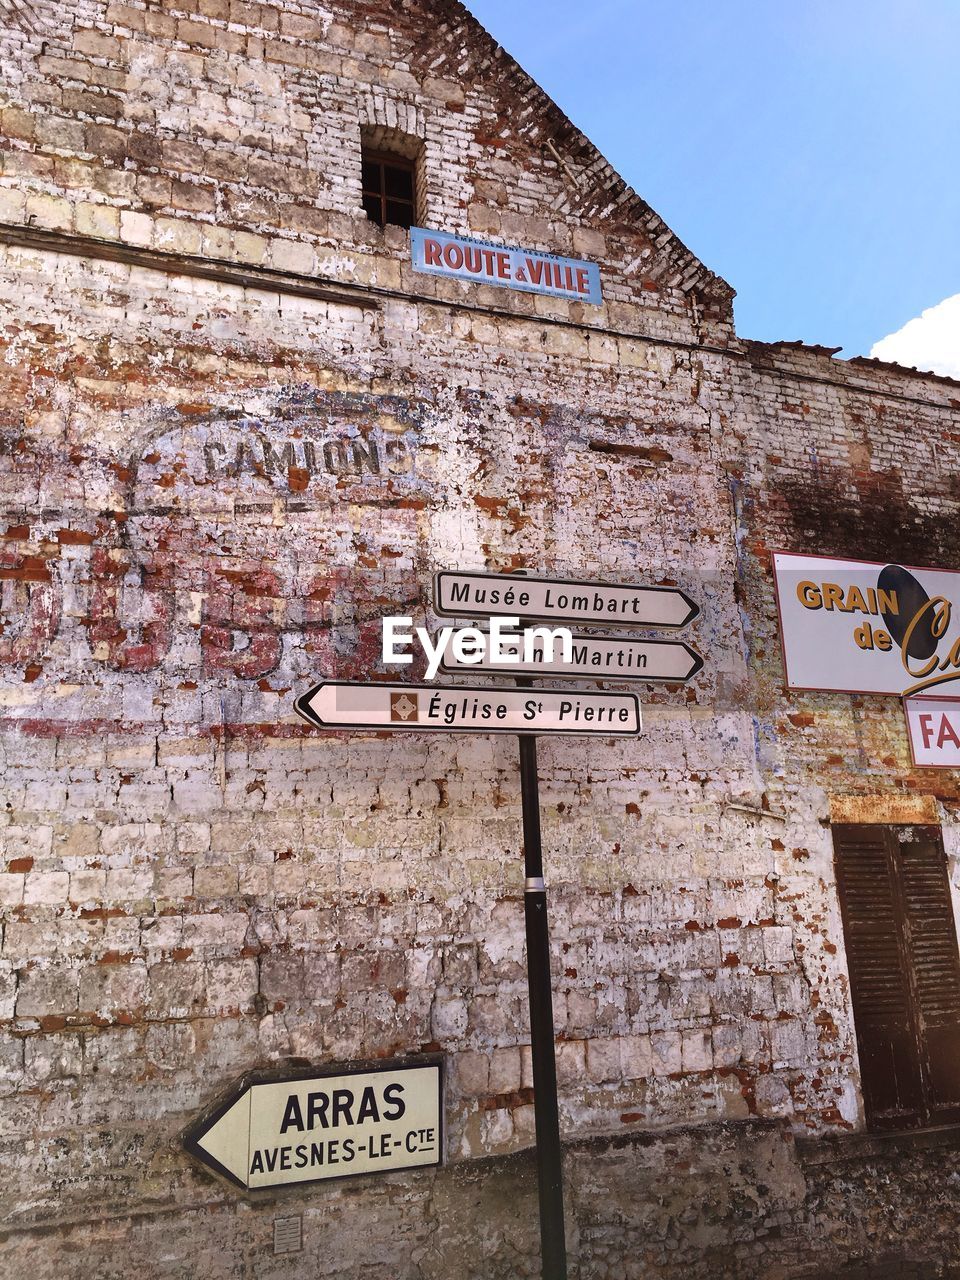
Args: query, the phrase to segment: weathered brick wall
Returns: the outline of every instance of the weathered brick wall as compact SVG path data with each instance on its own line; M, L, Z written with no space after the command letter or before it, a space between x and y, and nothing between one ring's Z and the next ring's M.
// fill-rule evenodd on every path
M644 333L730 328L729 289L696 261L577 131L455 3L258 5L226 0L192 0L150 7L86 2L40 11L32 25L12 28L0 49L13 70L2 120L5 174L18 180L0 208L0 219L174 250L399 288L415 282L398 252L406 233L371 225L360 209L360 130L408 135L422 144L422 212L428 225L503 238L610 263L607 297L641 308ZM510 304L520 310L556 315L556 302L530 296ZM420 278L418 291L456 297L458 287Z
M458 1200L476 1157L508 1154L532 1142L515 743L508 739L318 735L292 714L293 697L321 675L357 678L378 668L381 615L423 611L436 567L534 567L560 573L680 582L705 608L693 637L709 660L692 686L645 693L646 735L637 742L544 741L541 753L563 1132L573 1140L715 1121L780 1118L812 1133L859 1123L856 1060L826 822L830 793L916 789L894 701L782 693L766 552L774 546L862 555L891 509L911 529L915 508L949 515L956 388L817 354L739 344L730 331L729 295L455 6L239 6L204 0L196 7L48 6L3 37L15 73L6 87L0 221L340 281L342 302L324 302L25 245L0 248L3 814L2 1081L11 1260L32 1254L38 1275L68 1275L76 1245L97 1239L102 1274L128 1275L128 1249L149 1240L155 1276L192 1274L185 1231L200 1230L204 1275L267 1274L269 1222L287 1203L310 1207L311 1260L342 1276L345 1232L360 1268L384 1259L397 1275L442 1276L477 1228ZM289 1059L318 1063L428 1049L448 1055L449 1172L273 1197L252 1210L188 1164L176 1145L182 1126L245 1069ZM398 129L424 139L425 222L600 260L607 302L601 309L412 275L404 233L372 227L358 210L360 128ZM484 1276L521 1274L531 1246L504 1192L493 1195ZM949 535L915 560L951 564ZM689 1231L679 1204L666 1236Z
M824 1060L834 1061L843 1080L838 1110L850 1120L856 1058L851 1012L846 997L846 958L834 883L830 808L861 796L863 820L874 821L879 796L891 812L890 821L941 821L952 881L960 885L957 863L957 778L953 771L913 768L900 699L854 694L785 692L770 558L774 550L948 567L960 564L956 525L959 495L956 486L958 387L951 381L917 376L871 361L837 362L825 351L747 344L747 376L736 381L729 439L734 446L730 483L737 533L739 590L743 601L755 715L756 755L768 806L787 820L759 819L770 847L780 912L790 920ZM838 1082L802 1072L795 1085L805 1093L827 1094Z

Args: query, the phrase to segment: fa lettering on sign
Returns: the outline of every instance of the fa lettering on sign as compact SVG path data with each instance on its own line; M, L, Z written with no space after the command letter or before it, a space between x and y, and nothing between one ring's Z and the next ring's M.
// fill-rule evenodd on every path
M956 728L947 715L941 712L938 716L930 713L921 713L918 717L920 733L924 748L928 749L935 745L938 750L948 746L960 750L960 736Z
M915 766L927 768L957 768L960 764L960 698L949 696L921 694L904 698L903 703L912 758Z

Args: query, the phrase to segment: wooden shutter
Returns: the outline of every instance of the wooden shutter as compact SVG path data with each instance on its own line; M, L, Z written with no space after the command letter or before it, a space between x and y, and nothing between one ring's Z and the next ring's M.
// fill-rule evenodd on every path
M937 827L898 827L893 829L898 847L898 858L918 1020L920 1025L921 1066L926 1079L928 1121L947 1122L960 1118L960 963L945 856Z
M867 1120L871 1128L900 1128L960 1117L960 965L944 856L937 828L841 825L834 828L837 879L844 929Z
M835 826L836 867L858 1044L865 1110L871 1127L901 1127L922 1122L923 1093L907 963L888 828L872 826Z

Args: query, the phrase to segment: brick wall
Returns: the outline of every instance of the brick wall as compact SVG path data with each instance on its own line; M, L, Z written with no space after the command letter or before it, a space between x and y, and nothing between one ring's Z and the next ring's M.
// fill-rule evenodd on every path
M743 343L731 331L730 296L458 6L36 5L31 22L14 23L2 38L15 72L1 111L0 223L63 235L0 248L3 951L0 954L5 1167L10 1174L8 1258L35 1257L37 1275L68 1275L78 1245L114 1241L123 1260L137 1241L157 1257L147 1275L189 1275L196 1261L179 1241L199 1222L207 1275L267 1274L267 1230L285 1203L309 1204L314 1264L343 1276L341 1225L352 1203L365 1224L355 1268L385 1262L398 1276L448 1275L442 1221L481 1158L496 1158L510 1194L496 1196L485 1275L529 1263L530 1240L504 1206L530 1179L511 1184L509 1156L532 1143L516 746L510 739L324 736L293 714L292 699L320 675L357 678L378 669L381 615L411 611L423 623L431 573L437 568L534 566L557 574L678 582L704 605L693 639L708 659L691 686L644 693L646 733L638 742L541 744L563 1133L571 1140L642 1142L652 1129L778 1121L792 1132L822 1134L861 1125L857 1064L827 826L831 794L934 792L952 853L955 796L950 776L919 779L909 768L901 714L893 700L783 694L767 552L773 547L871 556L891 527L918 563L952 564L957 386L817 351ZM438 1049L448 1057L448 1171L429 1177L401 1175L251 1208L198 1171L178 1149L178 1135L243 1070ZM412 274L404 234L368 224L358 207L361 127L412 133L423 140L428 224L550 250L581 254L602 264L602 308ZM178 275L170 258L106 260L103 245L288 272L288 279L330 282L335 301Z

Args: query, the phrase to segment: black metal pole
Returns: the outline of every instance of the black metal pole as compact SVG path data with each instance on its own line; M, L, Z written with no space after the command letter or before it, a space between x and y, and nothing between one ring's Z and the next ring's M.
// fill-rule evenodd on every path
M566 1280L567 1270L564 1223L562 1164L558 1109L548 919L543 870L536 737L524 733L519 736L520 773L525 871L525 918L539 1196L542 1272L543 1280Z

